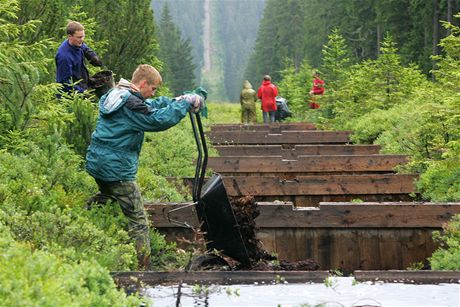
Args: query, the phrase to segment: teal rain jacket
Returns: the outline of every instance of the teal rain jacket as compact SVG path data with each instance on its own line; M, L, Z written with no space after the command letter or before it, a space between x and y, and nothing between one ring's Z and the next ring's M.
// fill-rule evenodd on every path
M139 156L144 139L144 131L163 131L177 124L181 119L185 117L191 106L184 100L177 100L164 97L144 100L141 95L129 90L129 82L123 80L122 85L113 89L101 98L99 102L99 116L95 130L92 135L91 143L87 150L86 161L86 170L95 178L106 182L121 181L134 181L137 173Z

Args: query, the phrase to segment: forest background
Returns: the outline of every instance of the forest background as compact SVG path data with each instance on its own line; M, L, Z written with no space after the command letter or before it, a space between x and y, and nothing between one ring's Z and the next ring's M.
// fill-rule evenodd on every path
M126 221L116 205L85 210L85 200L96 191L96 185L84 171L84 155L98 113L94 97L74 93L56 100L54 53L65 37L65 24L68 19L78 20L86 26L87 44L97 51L106 66L116 72L116 78L128 78L139 63L149 63L159 68L166 77L159 94L172 95L184 88L201 84L202 77L196 75L179 81L200 66L193 62L193 47L198 45L194 39L185 38L173 20L163 11L159 20L154 18L150 1L140 0L100 1L88 0L71 1L63 0L0 0L0 198L0 300L7 305L63 305L78 301L83 305L139 305L138 297L129 297L117 290L108 272L135 269L137 265L134 249L125 231ZM370 6L356 5L362 1L274 1L266 0L253 50L242 75L255 83L266 72L272 74L282 96L286 97L294 114L292 121L310 121L325 129L354 130L354 142L381 144L383 152L408 154L411 162L401 171L421 174L417 186L421 201L458 201L460 197L460 115L460 31L453 17L458 10L458 1L369 1ZM147 134L141 158L138 181L146 200L179 202L190 199L188 193L174 188L165 178L169 176L192 176L194 171L195 147L189 122L185 120L177 126L163 133ZM460 221L457 217L438 237L442 246L429 261L433 269L460 269L459 238ZM151 231L154 266L158 269L182 269L193 251L182 251L155 231ZM239 105L219 103L210 99L208 124L239 121ZM312 70L321 70L326 82L326 94L319 99L321 109L309 110L306 106ZM193 14L184 7L185 16L194 16L196 25L203 21L202 14ZM169 53L189 65L172 65ZM208 9L221 3L228 5L236 1L210 1ZM168 35L172 35L178 44L167 47ZM229 18L219 14L222 25ZM188 68L188 74L175 69ZM318 47L310 50L311 42ZM325 4L336 4L333 9ZM199 1L189 1L198 6Z

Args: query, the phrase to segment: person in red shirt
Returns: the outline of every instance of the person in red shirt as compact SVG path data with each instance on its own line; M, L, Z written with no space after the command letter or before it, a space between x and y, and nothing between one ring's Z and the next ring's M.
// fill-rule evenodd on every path
M321 106L316 102L315 96L318 95L323 95L325 90L324 86L325 82L320 78L320 74L319 72L315 72L313 76L314 78L313 82L313 86L310 91L311 98L310 99L310 108L313 109L317 109Z
M263 113L263 117L264 123L275 122L275 113L277 109L275 97L278 95L278 90L276 86L271 83L271 78L269 75L265 75L263 79L262 85L259 87L257 97L262 100L261 106Z

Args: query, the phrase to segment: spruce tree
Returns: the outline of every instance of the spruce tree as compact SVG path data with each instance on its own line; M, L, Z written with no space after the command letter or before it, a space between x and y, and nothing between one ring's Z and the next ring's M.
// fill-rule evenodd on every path
M164 5L160 22L159 38L160 48L160 59L164 62L165 66L163 73L164 80L166 84L175 95L179 95L184 91L192 89L195 85L195 78L194 74L195 66L193 63L192 53L192 47L190 41L187 39L182 38L181 32L173 22L168 5Z

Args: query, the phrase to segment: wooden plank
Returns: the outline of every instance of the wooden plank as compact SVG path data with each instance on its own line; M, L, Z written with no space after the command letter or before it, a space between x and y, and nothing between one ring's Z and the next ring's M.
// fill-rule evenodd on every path
M402 267L406 269L414 268L414 265L420 263L424 266L429 264L426 258L420 256L420 254L426 254L427 250L426 247L428 243L432 241L432 233L430 232L418 229L406 229L406 235L400 238L401 248L401 253L400 257L402 262ZM418 250L425 251L424 253L416 254L413 253L413 250Z
M283 147L282 145L241 145L237 146L233 145L215 145L214 147L218 152L220 157L225 156L280 156L285 159L294 159L301 155L363 155L378 154L380 150L380 146L376 145L295 145L290 148Z
M358 172L393 172L394 167L407 162L407 156L403 155L362 155L348 156L344 155L342 156L298 156L296 160L287 160L276 157L210 157L208 161L208 167L216 172L224 175L228 173L235 174L240 173L294 173L298 174L305 173L315 173L324 172L335 173Z
M296 208L309 207L319 207L320 203L327 202L349 202L353 203L366 202L411 202L415 200L414 196L411 194L354 194L350 195L302 195L268 196L262 196L258 195L254 196L256 202L291 202Z
M194 284L210 284L229 285L236 284L271 283L282 279L289 283L303 283L308 282L317 283L321 283L330 275L328 271L201 271L179 272L158 272L148 271L146 272L111 272L112 277L118 286L123 288L131 286L146 285L151 286L167 284L177 284L181 283Z
M434 228L441 229L443 224L450 221L454 214L460 214L460 203L423 203L409 202L407 203L321 203L318 208L295 208L290 204L259 204L260 214L256 221L257 226L261 228L389 228ZM162 204L147 204L145 208L156 227L181 227L176 224L170 222L164 213L176 208L180 205ZM193 207L187 207L182 209L174 211L170 215L174 220L185 221L191 225L198 226L197 218Z
M293 231L291 229L273 228L263 228L267 234L272 233L271 237L276 237L279 243L283 239L291 244L290 250L286 250L285 243L283 248L278 248L270 251L277 253L281 259L289 261L295 261L309 259L315 260L320 266L320 270L340 270L345 273L349 273L355 270L363 270L364 267L368 269L376 270L385 269L396 269L400 270L406 268L401 260L403 257L402 249L397 244L397 240L409 240L412 236L412 229L396 228L352 228L348 229L340 228L298 228ZM409 254L414 258L421 259L426 259L433 253L434 249L428 250L424 248L420 248L414 247L403 252ZM305 237L310 247L311 253L301 249L295 249L294 247L301 242L296 241L296 236L290 235L297 232L301 232ZM424 228L420 228L421 234L428 238L432 230ZM385 248L389 248L388 254L381 258ZM369 244L360 245L364 237ZM366 262L363 255L370 260Z
M372 194L407 194L415 192L414 180L418 177L414 175L390 174L373 174L371 175L338 175L316 176L300 176L293 180L286 180L275 177L270 177L266 176L260 177L222 177L228 196L244 196L248 195L257 196L274 196L297 195L343 195Z
M228 144L232 145L237 144L320 144L339 143L344 144L350 142L349 137L351 133L350 131L282 131L282 133L269 133L266 131L222 131L214 132L212 131L207 133L208 136L212 144Z
M256 194L257 191L246 188L255 199L258 202L274 202L276 201L291 202L297 207L318 207L320 202L356 202L356 200L367 202L390 202L413 201L417 194L402 193L398 192L398 188L394 188L397 194L388 193L392 190L388 190L386 194L371 194L374 192L370 192L367 194L330 194L316 195L308 194L286 195L264 195ZM194 179L192 178L175 178L172 177L167 179L178 187L176 188L183 190L185 185L186 187L185 194L187 191L191 192ZM281 180L296 180L297 178L295 173L291 173L288 177L286 174L281 174L284 179L278 179ZM226 188L228 195L238 197L240 192L235 192L238 194L233 194L231 184L227 184ZM411 185L409 181L403 181L401 191L403 191L405 186ZM243 176L237 176L235 180L242 178L248 178L248 180L252 180L252 176L245 177ZM390 182L394 182L389 186L393 186L395 182L393 178ZM347 175L329 175L332 176L349 176ZM355 177L359 175L351 175ZM388 174L384 176L391 175L392 174Z
M400 241L402 236L400 229L395 229L390 231L386 229L383 231L379 229L379 239L378 237L379 245L379 256L380 260L379 264L379 268L385 270L400 268L402 268L401 249L401 245Z
M286 228L276 232L275 231L276 250L275 250L278 255L278 258L284 260L291 259L295 259L297 254L297 244L291 244L294 242L298 242L294 240L294 235L295 229L290 228Z
M159 228L167 227L178 228L187 228L187 225L197 228L199 227L199 223L197 214L194 206L190 204L160 203L160 204L146 203L144 206L149 218L153 223L154 227Z
M261 229L259 228L256 235L257 239L261 241L263 245L263 248L268 252L274 252L279 249L277 248L276 241L276 234L270 229Z
M366 231L363 231L358 234L358 241L359 251L356 255L359 260L359 265L355 269L365 270L378 268L380 264L379 239L378 238L379 230L375 229L366 229Z
M356 280L360 282L370 281L375 282L394 282L414 284L428 284L451 283L460 283L460 271L431 271L427 270L413 271L406 270L372 271L367 271L355 270L353 274Z
M356 175L336 175L296 176L296 175L284 177L284 173L280 176L222 176L228 195L235 196L245 195L262 196L273 196L282 197L288 195L302 196L307 197L313 195L341 195L345 196L358 195L383 194L391 194L412 193L415 191L414 182L417 178L417 175L402 174L365 174L359 173ZM186 189L182 192L191 192L194 180L194 178L188 177L179 178L175 177L168 177L167 180L175 185L179 189ZM384 201L391 201L390 198ZM327 202L329 200L325 199L323 201ZM378 201L370 199L368 201ZM205 183L208 179L209 178L205 178Z
M343 274L347 275L353 272L354 269L359 267L359 257L355 257L359 254L358 237L358 231L355 229L338 229L334 234L334 244L331 248L331 252L332 256L330 268L334 269L335 268L340 270Z
M261 214L256 220L258 227L287 227L306 227L353 228L370 227L385 228L389 227L400 228L421 228L426 227L441 228L443 223L447 222L456 214L460 214L460 203L410 203L321 203L319 208L296 208L290 211L287 205L268 205L260 210Z
M241 130L246 131L290 131L294 130L298 131L305 130L315 130L316 128L315 124L311 123L303 122L299 122L295 123L281 123L259 124L216 124L210 126L211 131L237 131Z

